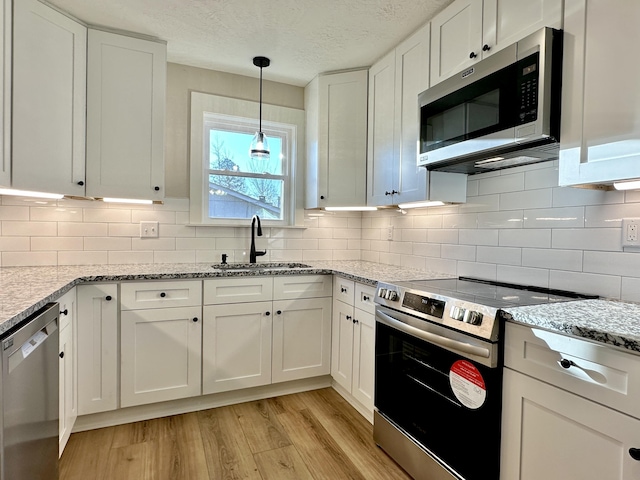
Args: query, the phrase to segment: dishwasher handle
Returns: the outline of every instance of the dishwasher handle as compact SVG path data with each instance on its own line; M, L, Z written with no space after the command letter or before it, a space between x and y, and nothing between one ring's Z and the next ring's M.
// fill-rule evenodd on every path
M42 347L45 343L58 328L58 318L55 318L46 325L30 337L24 342L8 356L8 373L10 373L16 369L19 365L38 349Z

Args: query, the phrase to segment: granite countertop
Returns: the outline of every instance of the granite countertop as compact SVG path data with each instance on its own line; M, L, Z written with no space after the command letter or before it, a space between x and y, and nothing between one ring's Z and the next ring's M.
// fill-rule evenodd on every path
M640 304L601 299L552 303L543 305L514 307L503 309L508 315L508 319L517 323L545 329L586 339L640 353Z
M448 278L452 276L432 271L415 269L362 261L321 261L304 263L311 268L302 268L265 271L258 268L247 271L224 271L209 263L204 264L150 264L71 266L45 267L10 267L0 268L0 335L50 302L55 300L76 285L89 282L113 282L139 280L205 278L264 275L335 274L363 283L375 286L378 281L399 281L419 279ZM279 265L271 263L271 267Z

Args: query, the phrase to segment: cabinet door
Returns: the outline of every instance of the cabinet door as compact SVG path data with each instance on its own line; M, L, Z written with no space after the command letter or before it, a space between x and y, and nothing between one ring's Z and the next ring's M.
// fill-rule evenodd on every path
M640 478L640 462L632 459L628 452L630 448L640 448L640 421L522 374L505 368L503 395L501 470L501 480L569 479L592 480L628 480Z
M394 150L395 80L395 51L392 51L372 66L369 72L369 116L367 162L367 204L376 206L392 204L392 194L398 191L396 157Z
M374 314L357 309L354 309L354 319L355 319L353 339L353 362L352 395L356 399L369 410L373 412L374 402L375 346L375 319Z
M69 413L72 407L73 389L73 353L72 328L67 326L60 330L59 339L59 424L59 457L60 457L69 438L75 419L70 418Z
M61 455L66 445L78 414L77 360L76 349L77 342L76 335L77 328L76 297L76 289L73 288L57 300L60 308L60 315L59 319L60 331L59 341L60 345L59 395L59 455Z
M395 153L398 157L395 163L398 169L398 194L393 196L393 204L427 200L427 169L417 165L417 141L419 137L419 111L417 99L418 95L429 87L429 64L430 24L427 24L413 35L398 46L395 55L395 131L394 135L395 143Z
M201 393L201 349L202 331L201 306L127 311L121 312L121 407L126 407L195 396Z
M117 298L118 286L114 284L96 284L94 285L78 285L77 290L78 333L77 337L78 369L78 415L84 415L117 409L118 373L118 302Z
M340 301L333 301L332 324L332 339L331 374L334 380L347 391L351 394L353 363L353 344L354 328L353 317L354 308Z
M483 13L483 48L486 44L490 50L482 50L484 58L518 41L528 35L544 27L562 28L562 0L484 0Z
M166 87L166 44L159 43L97 30L89 29L87 61L87 179L86 192L88 196L154 199L162 199L164 194L164 119Z
M432 86L478 61L482 55L482 12L483 4L482 0L456 0L431 20L431 57L430 85Z
M640 22L640 2L633 1L619 2L614 10L606 0L565 0L564 30L565 29L561 135L559 178L559 185L573 185L595 183L610 183L614 181L639 178L640 148L640 90L637 85L637 79L640 74L640 63L632 61L621 61L621 55L640 42L640 32L637 27Z
M0 0L0 28L2 28L2 33L0 33L0 186L9 187L11 183L11 90L12 70L11 66L12 38L12 0Z
M330 374L331 346L331 323L332 297L295 300L286 300L274 301L272 370L272 383Z
M14 14L12 156L12 187L22 189L83 196L85 191L85 120L86 98L86 53L87 31L86 27L36 0L22 0L15 3Z
M367 122L367 70L359 70L350 72L319 76L318 135L318 170L317 177L319 198L315 207L337 206L363 206L366 201L366 174Z
M255 302L257 303L204 306L204 315L202 351L203 361L203 393L208 394L264 385L271 383L272 309L272 302Z

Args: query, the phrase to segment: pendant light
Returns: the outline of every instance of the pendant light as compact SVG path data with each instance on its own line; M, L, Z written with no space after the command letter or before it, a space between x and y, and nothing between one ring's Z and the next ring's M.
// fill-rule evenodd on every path
M253 58L253 64L260 68L260 98L259 129L254 136L250 146L250 154L251 158L254 158L268 160L270 156L270 152L266 137L262 131L262 69L267 67L270 65L270 61L267 57L258 56Z

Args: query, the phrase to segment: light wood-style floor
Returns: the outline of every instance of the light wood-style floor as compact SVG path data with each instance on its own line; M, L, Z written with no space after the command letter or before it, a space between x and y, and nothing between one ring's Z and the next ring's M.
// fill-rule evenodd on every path
M372 426L331 388L318 390L180 415L72 434L60 462L60 480L208 480L253 479L257 480L356 479L368 480L397 479L406 480L410 477L376 446L372 438Z

